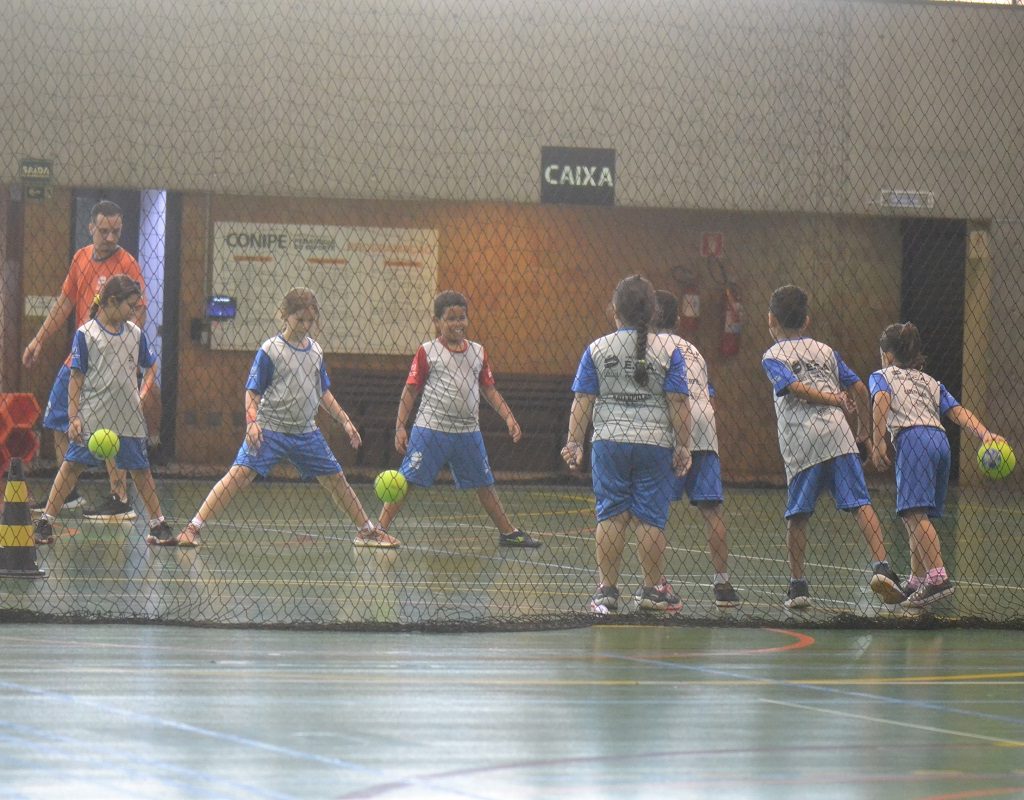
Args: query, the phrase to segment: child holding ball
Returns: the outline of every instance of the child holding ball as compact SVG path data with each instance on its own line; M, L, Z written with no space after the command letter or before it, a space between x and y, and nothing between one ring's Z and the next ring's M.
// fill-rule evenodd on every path
M401 396L396 423L395 448L404 458L400 470L410 486L431 487L442 468L447 464L458 488L475 490L482 506L498 530L498 544L503 547L538 548L541 543L511 523L497 495L480 428L479 413L481 396L503 419L514 443L521 439L521 430L512 412L497 389L483 346L467 339L465 333L468 322L468 301L461 293L446 290L434 297L433 320L438 337L420 346L414 358ZM405 497L383 505L379 520L380 531L386 531L404 502ZM418 395L422 395L411 433L406 428Z
M156 362L144 332L132 320L143 295L140 284L122 273L108 278L94 301L89 320L76 331L72 347L68 396L69 422L68 432L69 446L50 491L44 511L35 524L34 537L36 545L51 544L55 539L52 524L83 470L103 465L86 444L93 432L106 428L119 436L120 446L115 458L117 467L130 472L150 517L150 533L146 541L164 541L172 539L173 535L162 514L149 464L146 445L147 429L141 406L137 369L154 370Z
M887 326L880 337L880 354L883 368L869 376L869 388L873 399L872 460L877 469L887 469L891 463L884 438L887 427L896 453L897 512L907 531L910 545L912 574L902 586L908 596L903 605L922 608L954 593L955 587L944 568L937 532L931 518L942 517L947 490L951 455L949 442L940 419L947 418L971 433L985 444L1000 442L1002 438L990 432L974 414L959 404L943 385L922 371L924 361L918 329L911 322Z
M263 343L257 352L247 379L245 397L246 435L232 467L210 492L194 518L176 537L153 543L189 547L199 546L202 527L258 476L265 477L280 460L286 459L295 464L303 480L314 476L359 528L355 538L356 545L388 548L397 547L398 541L378 530L365 512L315 421L315 413L321 407L343 427L353 448L361 446L361 436L331 392L322 349L309 335L320 314L316 295L308 288L298 287L290 290L283 299L279 314L284 323L284 331Z

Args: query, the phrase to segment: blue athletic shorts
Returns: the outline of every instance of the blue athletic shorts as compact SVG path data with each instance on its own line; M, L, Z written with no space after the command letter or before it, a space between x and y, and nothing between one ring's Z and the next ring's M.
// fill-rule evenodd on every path
M695 451L691 453L693 463L684 477L675 476L673 500L677 501L687 497L692 505L722 503L724 498L719 455L713 451Z
M272 468L283 459L290 461L298 470L302 480L343 472L341 466L330 449L322 433L319 429L304 433L296 434L281 433L264 429L262 445L255 451L251 450L247 440L243 441L233 465L243 466L253 470L262 477L266 477Z
M927 426L916 426L902 431L897 437L895 443L896 452L895 467L897 494L897 513L919 509L926 509L929 517L939 517L943 515L948 486L951 456L950 446L945 430Z
M495 482L488 460L481 431L450 433L414 426L409 437L407 450L400 470L411 484L422 487L432 486L439 472L446 464L449 468L458 489L472 489L490 486Z
M598 521L607 520L628 511L639 520L663 530L667 522L676 477L672 467L673 453L671 448L645 444L630 444L600 440L593 443L591 456L593 488L596 500L596 516Z
M793 478L788 487L788 499L785 517L788 519L795 516L812 514L821 491L826 488L834 499L837 509L845 511L853 510L871 504L861 463L857 454L847 454L813 466L802 471Z
M115 463L118 468L124 470L149 470L149 465L146 441L145 437L120 437L120 447L115 459ZM65 457L66 460L90 468L102 467L106 463L95 457L86 445L70 441Z
M69 397L68 392L71 370L67 364L63 364L58 372L49 396L42 425L47 429L67 433L70 421L68 410Z

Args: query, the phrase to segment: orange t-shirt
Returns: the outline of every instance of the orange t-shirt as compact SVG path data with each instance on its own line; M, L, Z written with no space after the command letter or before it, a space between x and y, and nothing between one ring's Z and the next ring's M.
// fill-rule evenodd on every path
M69 298L74 304L76 329L87 322L95 296L99 293L108 278L118 274L123 274L138 282L143 290L141 301L145 306L145 291L140 267L135 258L120 246L113 254L101 261L92 260L93 246L91 244L78 250L73 257L68 273L61 290L61 294Z

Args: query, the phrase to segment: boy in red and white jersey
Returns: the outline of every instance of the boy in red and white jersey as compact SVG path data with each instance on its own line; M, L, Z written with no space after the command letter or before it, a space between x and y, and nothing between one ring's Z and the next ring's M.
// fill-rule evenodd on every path
M458 489L475 489L482 506L498 529L500 546L537 548L541 543L511 523L497 495L480 428L479 413L481 396L503 418L514 443L521 439L521 431L518 422L497 388L483 346L464 337L468 319L468 300L457 291L445 291L435 297L433 315L438 337L421 345L414 357L401 398L396 423L395 449L404 456L400 470L411 486L430 487L441 470L447 464ZM386 532L404 502L384 503L377 528ZM406 428L416 400L421 394L420 405L411 432Z

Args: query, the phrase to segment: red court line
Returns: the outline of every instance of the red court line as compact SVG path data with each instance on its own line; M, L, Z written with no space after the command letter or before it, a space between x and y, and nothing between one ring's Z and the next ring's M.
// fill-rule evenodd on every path
M386 260L384 263L386 267L417 268L422 266L422 262L411 260Z
M795 640L787 644L778 646L761 648L746 648L734 650L716 650L682 651L661 655L637 656L655 659L672 659L715 656L751 656L805 649L817 643L813 636L801 632L774 628L761 628L757 630L780 634L791 637Z
M349 259L340 258L336 259L320 258L311 258L306 261L311 264L320 265L336 265L343 266L349 263Z

